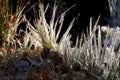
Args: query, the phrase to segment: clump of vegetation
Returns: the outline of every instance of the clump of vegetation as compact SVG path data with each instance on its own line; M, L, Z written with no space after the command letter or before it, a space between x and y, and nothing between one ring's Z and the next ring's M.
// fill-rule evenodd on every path
M0 79L10 79L12 80L17 79L40 80L48 80L53 79L57 80L62 79L67 79L88 80L118 80L120 77L119 72L120 74L119 63L120 50L119 45L120 43L119 28L115 29L113 29L106 27L101 27L98 25L99 18L98 20L93 27L92 23L92 19L90 19L90 28L88 31L87 36L87 38L83 32L81 39L79 41L79 35L76 40L76 44L74 47L71 43L71 36L69 32L72 27L74 23L74 19L72 20L65 33L64 33L59 42L58 40L60 33L65 17L66 11L61 14L57 19L57 21L55 18L57 7L58 6L54 5L53 12L51 16L51 19L49 25L47 22L45 17L48 7L44 8L44 4L40 2L39 3L39 18L35 18L34 25L35 26L31 25L30 21L26 19L26 16L21 12L25 9L24 8L19 11L16 12L16 18L12 23L12 25L9 24L11 17L7 17L7 21L2 15L5 15L5 18L8 13L4 14L2 10L0 16L1 22L1 26L0 24L2 38L1 38L3 42L2 43L0 50ZM20 29L18 34L17 33L17 28L21 22L26 22L26 29L25 31L21 30ZM21 32L25 33L24 34L21 41L16 37ZM8 31L3 23L3 22L10 27ZM58 27L58 31L56 32L57 27ZM4 29L7 30L5 33ZM4 9L8 9L10 8L6 8Z
M0 30L1 42L1 46L7 49L13 47L16 49L15 37L17 34L16 35L17 28L20 23L22 16L22 11L23 11L25 7L24 6L25 6L24 2L22 1L18 1L17 7L15 8L16 10L17 11L13 13L12 8L13 10L12 5L8 4L10 3L9 0L5 0L0 2L1 6L0 13ZM24 5L23 7L23 3Z

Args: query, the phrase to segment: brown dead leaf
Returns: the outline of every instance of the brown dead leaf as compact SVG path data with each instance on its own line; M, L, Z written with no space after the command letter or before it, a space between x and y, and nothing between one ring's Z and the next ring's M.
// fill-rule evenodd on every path
M10 19L8 23L10 29L11 25L12 27L14 23L16 18L16 13L14 13L10 18Z
M13 48L9 48L7 53L14 54L15 53L15 49Z
M35 69L31 68L29 68L26 73L27 79L29 80L33 79L31 80L35 80L38 76L37 71L36 73Z
M39 76L39 80L50 80L54 78L55 76L55 71L54 64L49 60L47 60L42 64Z
M27 52L25 52L21 55L25 58L29 56L29 53Z
M55 61L59 63L63 63L63 57L62 57L58 54L56 53L52 53L54 54L50 55L50 59L52 59L53 63Z
M39 78L39 80L50 80L50 78L48 72L46 70L42 70L44 71L41 71Z

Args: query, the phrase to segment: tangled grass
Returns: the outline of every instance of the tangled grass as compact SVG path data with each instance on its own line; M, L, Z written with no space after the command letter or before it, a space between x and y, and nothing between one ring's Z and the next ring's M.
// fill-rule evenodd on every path
M10 28L6 34L5 33L1 34L7 37L4 39L3 46L1 46L0 55L1 53L0 75L0 79L25 79L42 80L57 79L55 80L64 79L62 80L67 79L88 80L119 80L120 76L119 74L120 70L119 62L120 50L119 45L120 43L119 28L114 29L104 26L102 26L102 27L97 24L99 20L95 23L93 30L92 27L92 19L90 19L90 29L88 30L87 37L83 34L79 41L79 35L77 39L76 40L76 45L72 47L71 40L71 36L69 32L72 27L74 23L74 18L71 22L66 31L63 35L59 42L58 40L57 42L64 20L65 13L64 11L56 21L55 17L57 6L55 5L54 4L53 13L51 16L50 24L47 23L45 16L46 12L48 8L44 8L44 6L41 2L39 5L39 19L34 20L34 28L29 21L30 20L27 20L25 15L21 14L23 10L20 11L16 17L16 19L14 23ZM26 22L26 30L24 31L20 30L20 32L24 32L24 37L23 35L22 41L18 39L17 38L16 36L20 34L16 34L17 28L21 22ZM57 32L56 31L57 26L59 28Z

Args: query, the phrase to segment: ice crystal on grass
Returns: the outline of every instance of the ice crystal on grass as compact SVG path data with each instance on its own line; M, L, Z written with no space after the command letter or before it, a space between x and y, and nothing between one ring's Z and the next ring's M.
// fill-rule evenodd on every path
M87 38L83 37L85 38L83 43L80 42L79 47L73 47L75 48L68 47L64 47L65 59L68 63L66 64L71 64L72 67L74 67L73 63L77 63L76 62L80 64L81 68L89 71L95 76L97 76L98 79L100 79L104 78L105 80L108 79L116 79L116 76L118 76L119 75L116 73L118 73L117 69L119 66L119 60L120 56L119 52L120 50L119 46L120 42L119 29L117 28L118 29L114 29L108 28L106 25L106 30L103 30L107 32L106 33L103 37L102 34L105 33L100 31L104 29L103 28L102 26L101 29L99 25L95 25L93 30L88 30L92 32L86 37ZM70 40L68 40L65 45L69 45L69 46L71 45L67 42ZM97 29L97 33L96 35L96 31ZM120 77L117 77L118 78Z

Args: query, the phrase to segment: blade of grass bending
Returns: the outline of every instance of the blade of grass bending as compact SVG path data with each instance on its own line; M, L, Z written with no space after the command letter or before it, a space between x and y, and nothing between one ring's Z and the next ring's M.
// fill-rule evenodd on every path
M30 11L31 9L35 7L38 3L36 3L30 7L27 11L23 13L23 15ZM26 4L26 6L27 6L27 5Z
M101 48L101 46L102 42L101 44L101 34L100 25L98 28L98 41L97 39L98 43L98 53L100 57L100 55L102 46Z
M55 4L54 6L52 16L51 20L50 21L50 29L49 27L50 31L50 40L53 42L55 42L55 32L53 28L54 27L55 15L57 8Z
M92 33L92 30L91 32L92 28L92 18L91 16L90 21L89 26L90 24L89 35L93 34Z
M49 7L49 3L48 3L45 9L45 13L46 13Z
M76 39L76 43L75 46L77 48L78 45L79 47L78 43L79 45L79 33Z
M62 26L64 21L64 17L67 12L71 9L77 5L78 4L75 4L63 12L62 13L62 14L57 18L61 20L59 20L60 26L60 27L58 31L56 37L56 41L58 39Z
M62 43L65 39L69 33L69 32L73 25L75 20L75 17L71 22L67 30L66 31L63 35L59 43L59 45L60 47Z
M90 36L92 36L89 38L93 38L94 34L95 36L95 31L97 30L98 26L97 26L100 19L100 16L99 16L93 28L92 32Z
M64 20L64 15L62 15L60 19L60 24L56 37L56 41L57 41L62 28Z
M45 14L44 7L43 3L40 2L39 6L40 10L40 14L43 19L45 19Z

